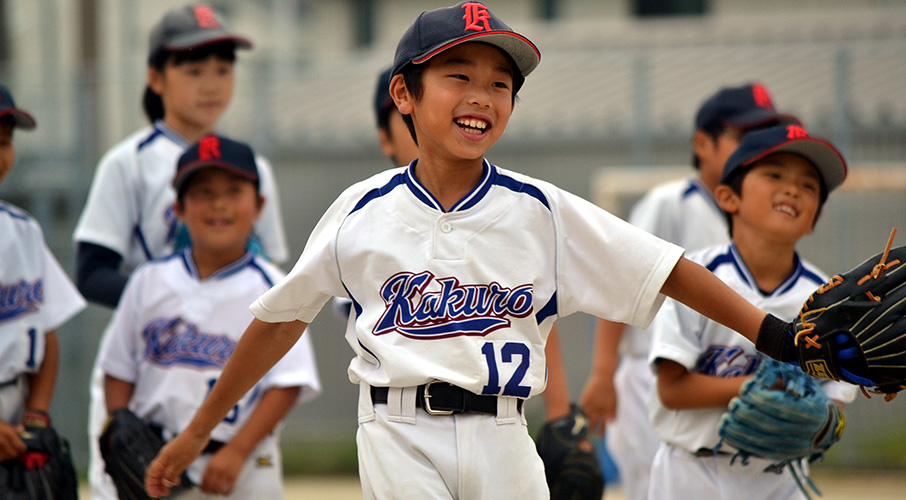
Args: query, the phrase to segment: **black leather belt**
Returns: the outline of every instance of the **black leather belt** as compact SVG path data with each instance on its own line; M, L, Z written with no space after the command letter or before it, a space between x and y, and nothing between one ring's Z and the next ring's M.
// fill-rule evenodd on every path
M466 390L448 383L435 381L425 385L421 385L417 387L415 406L423 409L428 413L434 415L447 415L474 412L497 415L498 396L478 395ZM387 404L389 387L377 387L371 386L371 392L372 404ZM524 400L520 399L517 402L517 409L521 411Z

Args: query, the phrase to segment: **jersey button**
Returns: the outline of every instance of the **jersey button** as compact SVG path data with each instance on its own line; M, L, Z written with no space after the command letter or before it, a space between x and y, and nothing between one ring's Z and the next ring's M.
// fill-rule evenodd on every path
M443 222L441 226L441 231L445 233L450 233L453 229L453 228L451 224L447 222Z

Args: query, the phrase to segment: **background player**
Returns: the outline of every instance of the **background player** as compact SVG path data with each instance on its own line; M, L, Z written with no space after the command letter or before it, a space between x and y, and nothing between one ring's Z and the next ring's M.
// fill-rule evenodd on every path
M50 427L49 411L58 371L59 352L56 329L86 307L85 302L46 245L42 231L37 221L21 209L0 200L0 253L2 260L0 267L0 463L15 458L26 452L26 446L19 434L26 426ZM0 186L10 173L15 160L14 129L33 130L37 124L29 113L16 107L13 97L7 87L0 85Z
M233 68L236 49L251 48L251 42L229 31L220 17L206 5L198 4L170 10L156 25L150 35L147 77L143 106L151 125L134 133L109 150L99 162L87 201L74 233L77 249L77 286L90 301L110 307L116 307L130 272L140 263L169 255L175 248L187 245L185 233L173 211L175 196L172 186L173 166L188 146L214 130L217 121L230 103L234 84ZM267 202L255 227L255 239L264 255L277 262L283 262L288 256L274 177L270 165L261 157L257 159L261 180L261 191ZM104 405L102 373L96 362L92 372L89 425L90 449L90 478L94 497L106 500L115 499L113 486L104 472L97 446L97 439L106 416Z
M739 86L722 88L703 102L696 114L692 139L692 163L697 176L668 182L655 187L633 206L628 221L638 227L691 251L730 241L725 216L713 197L721 176L725 162L748 132L783 122L796 122L793 116L776 112L768 89L756 82ZM594 431L601 436L605 431L605 422L609 421L606 445L618 467L623 491L628 500L646 500L651 462L659 444L648 418L648 394L653 386L654 376L649 367L647 358L651 340L650 332L603 320L596 320L596 328L593 369L582 395L581 404Z
M801 237L812 232L828 193L840 185L846 176L846 166L839 152L828 143L808 136L800 125L781 125L749 133L727 162L714 196L729 218L733 244L711 247L692 254L688 258L704 265L753 304L782 318L794 318L810 294L828 278L797 254L795 247ZM732 451L716 451L719 421L732 397L738 395L742 383L751 378L758 365L759 353L736 333L669 299L654 320L650 362L657 375L657 390L650 393L653 428L661 442L653 460L649 490L649 498L769 499L774 500L804 498L788 467L781 474L765 471L772 462L751 456L749 466L731 465ZM850 402L855 398L856 387L840 382L824 382L825 393L836 401ZM789 435L777 439L794 439Z
M349 369L351 382L360 384L358 444L360 478L366 498L385 498L401 494L414 498L547 498L543 469L520 411L522 400L543 390L546 366L543 351L547 333L558 316L579 312L642 326L653 316L664 294L675 297L762 344L783 340L788 333L770 329L779 322L740 297L707 270L681 257L682 249L655 237L554 186L489 164L483 155L504 133L519 89L541 58L536 47L475 1L423 13L401 38L396 55L390 93L419 144L419 160L410 166L380 173L347 189L325 213L291 273L252 305L253 319L220 378L188 427L164 448L147 472L146 483L151 495L165 494L181 472L203 448L210 432L236 402L291 347L331 296L347 296L353 300L355 319L348 323L347 339L355 354Z
M193 245L169 258L146 263L133 274L115 313L98 358L104 372L107 411L127 407L152 425L161 428L165 440L182 431L214 383L252 316L247 306L284 275L275 266L248 250L248 240L265 201L258 193L259 178L254 153L247 145L214 135L207 135L181 156L173 185L177 193L175 213L185 223ZM320 387L309 337L300 340L237 404L214 431L206 453L189 468L189 476L203 493L225 495L234 499L282 498L282 468L276 426L297 400L308 401L319 393ZM195 491L180 494L178 498L209 498Z

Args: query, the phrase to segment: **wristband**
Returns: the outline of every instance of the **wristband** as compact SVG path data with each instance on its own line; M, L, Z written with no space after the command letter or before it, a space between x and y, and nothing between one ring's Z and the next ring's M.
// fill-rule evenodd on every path
M772 358L782 362L787 362L798 361L798 352L794 344L790 324L771 314L767 314L761 324L755 345L757 350Z
M50 418L47 412L37 410L26 410L22 420L22 423L25 428L46 428L50 427Z

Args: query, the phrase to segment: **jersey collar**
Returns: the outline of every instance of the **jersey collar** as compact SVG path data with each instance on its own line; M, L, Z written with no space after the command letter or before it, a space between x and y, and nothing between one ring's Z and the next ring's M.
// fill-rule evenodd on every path
M239 259L217 270L205 279L207 280L222 279L234 274L252 262L254 258L254 254L249 250ZM200 277L191 254L191 248L186 248L180 252L180 256L186 269L190 276L196 280L201 281Z
M687 187L683 193L683 198L696 194L702 197L715 212L722 215L723 211L718 204L712 192L697 178L690 178Z
M190 145L187 140L165 123L162 119L159 119L154 122L154 129L178 145L183 149L187 149Z
M497 177L497 168L485 159L483 161L483 174L482 178L474 188L465 196L450 208L449 212L453 212L466 210L474 206L484 198ZM416 178L414 172L418 159L415 159L405 171L405 183L414 196L423 203L440 212L445 212L444 208L436 199Z
M751 289L756 291L764 297L774 297L782 295L791 289L802 275L804 269L798 253L794 253L795 267L791 274L778 286L773 291L767 292L759 288L756 281L740 255L734 243L729 246L729 253L732 258L733 265L740 277Z

